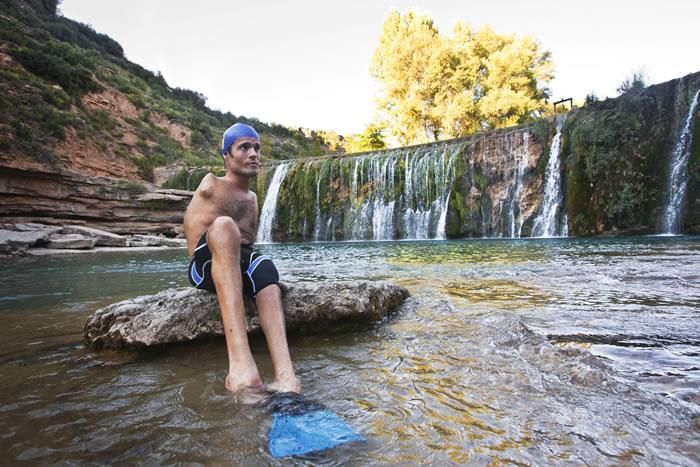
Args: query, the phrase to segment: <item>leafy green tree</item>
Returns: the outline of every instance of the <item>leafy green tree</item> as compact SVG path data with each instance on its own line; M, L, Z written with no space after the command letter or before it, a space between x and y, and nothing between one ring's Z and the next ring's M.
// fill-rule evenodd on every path
M384 85L384 95L378 98L379 109L386 117L387 126L392 134L403 144L408 144L412 141L424 139L426 135L437 130L432 111L432 96L428 76L433 54L439 49L440 43L438 32L431 19L426 16L422 16L410 11L403 15L393 10L385 22L379 44L373 56L369 72Z
M384 139L383 133L384 129L380 126L376 124L370 124L362 133L345 138L344 145L347 152L361 152L385 149L387 145Z
M553 77L550 53L542 50L538 42L532 38L498 34L487 26L475 32L467 24L457 23L450 37L440 36L432 20L411 11L404 14L392 11L387 19L370 67L370 72L383 86L383 93L378 99L379 110L388 133L403 145L466 135L485 129L499 128L521 123L544 111L548 94L547 84Z

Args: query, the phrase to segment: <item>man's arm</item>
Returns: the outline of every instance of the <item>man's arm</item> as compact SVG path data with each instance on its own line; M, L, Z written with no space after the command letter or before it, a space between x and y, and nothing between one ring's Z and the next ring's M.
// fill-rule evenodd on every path
M213 173L208 173L201 181L192 198L185 212L183 222L184 232L188 245L188 251L191 256L194 252L194 248L199 238L213 219L211 219L211 198L213 197L217 180Z

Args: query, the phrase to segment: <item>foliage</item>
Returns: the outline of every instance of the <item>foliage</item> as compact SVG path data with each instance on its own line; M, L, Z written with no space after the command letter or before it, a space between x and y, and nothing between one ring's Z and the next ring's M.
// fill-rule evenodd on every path
M667 135L673 133L669 119L661 120L656 116L658 112L668 112L669 109L662 110L660 97L667 91L662 88L653 95L647 92L626 95L618 99L611 99L590 104L566 122L563 153L570 153L574 157L567 167L567 194L569 215L571 220L572 234L591 234L614 228L633 228L644 226L651 230L658 215L658 205L663 196L667 147Z
M586 95L585 100L585 105L587 105L595 103L599 101L599 99L597 95L596 95L594 91L593 90L590 94Z
M643 70L637 70L632 73L632 75L624 79L621 83L616 90L619 96L628 93L638 93L646 87L646 83L647 79L645 74Z
M353 135L345 139L344 146L347 151L352 153L357 152L362 152L386 149L387 145L384 139L384 128L376 124L369 124L365 131L357 135Z
M383 86L383 92L378 101L384 124L390 135L403 145L448 137L461 137L481 130L504 127L522 123L544 111L548 92L546 85L553 77L550 53L541 49L539 44L532 38L498 34L489 27L484 27L475 32L467 24L457 23L451 37L441 37L431 18L409 11L403 15L393 10L385 21L383 31L372 59L370 72Z
M13 57L19 61L23 66L36 75L58 84L69 94L76 96L85 92L95 92L101 89L100 85L93 79L91 71L94 67L94 63L89 56L73 46L56 41L52 41L33 48L21 47L11 50Z

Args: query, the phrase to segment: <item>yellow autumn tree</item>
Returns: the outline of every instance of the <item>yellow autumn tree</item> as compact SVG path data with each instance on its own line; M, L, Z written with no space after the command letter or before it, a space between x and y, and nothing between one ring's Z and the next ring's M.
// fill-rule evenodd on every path
M451 36L441 37L431 18L411 11L404 14L392 11L387 19L370 67L370 73L382 84L382 93L377 100L383 128L402 145L468 135L480 130L504 127L524 122L545 109L548 92L547 85L553 77L551 57L534 38L499 34L487 26L474 32L467 24L457 22Z

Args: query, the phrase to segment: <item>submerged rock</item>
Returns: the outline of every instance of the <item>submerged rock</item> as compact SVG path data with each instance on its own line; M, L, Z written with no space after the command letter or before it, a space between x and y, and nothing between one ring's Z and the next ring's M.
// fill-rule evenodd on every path
M83 329L86 341L95 348L112 348L139 347L190 341L201 338L224 335L215 294L191 288L167 289L155 295L136 297L113 304L95 311L86 322ZM361 282L282 285L286 325L289 331L304 331L313 328L314 332L322 331L332 323L348 322L369 322L381 320L402 304L409 294L405 288L382 282ZM253 300L245 299L248 332L257 332L260 327Z

